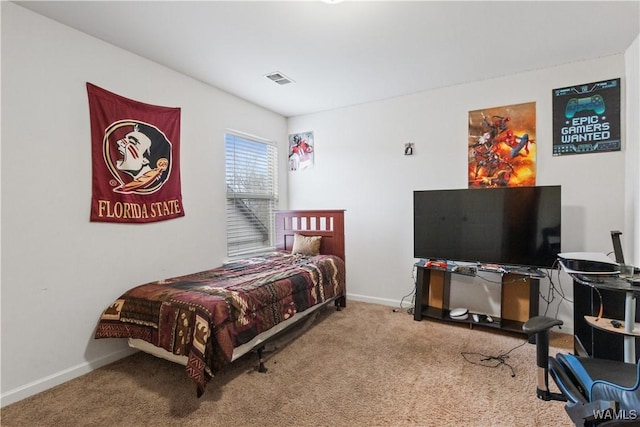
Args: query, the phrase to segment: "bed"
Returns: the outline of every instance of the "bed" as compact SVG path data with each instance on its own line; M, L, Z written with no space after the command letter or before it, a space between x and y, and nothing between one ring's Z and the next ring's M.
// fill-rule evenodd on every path
M165 359L185 365L186 374L196 383L198 398L202 395L210 378L234 360L249 352L256 350L260 360L260 370L265 371L261 352L268 341L295 325L320 308L332 303L339 309L346 306L344 210L316 210L294 211L276 211L275 217L276 251L267 254L232 261L214 269L148 283L130 289L105 309L98 322L95 338L128 338L130 346Z

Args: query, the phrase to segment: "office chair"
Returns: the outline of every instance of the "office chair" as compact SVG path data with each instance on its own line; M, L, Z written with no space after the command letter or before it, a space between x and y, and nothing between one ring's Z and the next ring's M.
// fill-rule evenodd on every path
M565 401L565 409L575 426L584 427L611 427L618 426L623 427L640 426L640 364L634 364L558 353L555 357L549 356L549 331L552 327L562 325L562 320L541 316L537 316L528 320L523 326L523 331L535 338L538 373L537 397L546 401L554 400ZM554 393L549 390L548 377L550 373L561 393Z

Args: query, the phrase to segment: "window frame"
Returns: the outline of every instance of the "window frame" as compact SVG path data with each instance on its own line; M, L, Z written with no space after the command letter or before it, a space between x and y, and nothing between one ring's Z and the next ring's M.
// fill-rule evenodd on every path
M278 206L278 146L276 142L232 129L226 129L224 134L225 150L225 196L226 200L225 209L227 238L226 237L227 253L228 258L237 258L249 255L271 251L275 249L274 213ZM264 157L254 157L264 148ZM263 179L256 179L261 176L260 169L264 169L262 173ZM230 152L230 144L234 145ZM265 206L260 206L265 201Z

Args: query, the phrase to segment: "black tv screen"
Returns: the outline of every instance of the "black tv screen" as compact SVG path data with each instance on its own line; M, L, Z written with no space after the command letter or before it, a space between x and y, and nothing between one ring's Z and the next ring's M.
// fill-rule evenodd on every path
M414 257L418 258L485 263L520 266L552 267L561 251L561 186L538 186L534 187L511 187L484 189L414 191Z

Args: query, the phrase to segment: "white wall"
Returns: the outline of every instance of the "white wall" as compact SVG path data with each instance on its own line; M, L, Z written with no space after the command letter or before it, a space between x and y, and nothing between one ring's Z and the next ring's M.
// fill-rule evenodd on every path
M224 162L224 128L232 128L281 142L282 153L287 151L286 118L268 111L7 2L2 2L2 375L2 406L61 382L122 356L127 350L123 340L93 340L94 329L101 311L127 288L149 281L219 266L226 254ZM91 158L88 104L85 85L88 81L123 96L152 104L182 108L181 145L181 176L185 217L147 225L122 225L88 222L91 193ZM282 156L281 207L286 207L286 156Z
M636 266L640 266L640 120L637 119L640 115L640 97L630 95L640 93L640 35L635 40L625 54L625 61L627 72L627 92L630 96L626 98L627 117L636 119L628 121L627 128L626 149L627 153L626 162L626 207L625 205L627 235L622 237L626 242L628 250L625 254L625 261Z
M620 77L623 89L622 113L624 141L625 112L624 93L626 83L624 55L617 55L595 60L430 91L383 101L289 119L289 133L314 131L316 166L313 170L289 173L290 208L346 208L345 224L348 292L352 298L395 305L413 289L413 190L467 188L467 151L468 111L527 102L536 102L537 185L563 185L562 229L562 251L612 252L610 230L618 229L625 232L625 165L628 143L618 152L552 157L552 89ZM564 302L560 307L560 317L567 325L566 332L572 331L572 305ZM561 285L567 295L572 297L572 281L564 274L559 283L554 274L556 286ZM403 156L403 145L407 142L415 142L414 156ZM554 314L561 299L557 298L548 314ZM631 250L631 240L625 239L625 250ZM542 292L546 294L547 284L543 283ZM541 302L541 311L548 307Z
M5 405L76 376L126 354L126 345L118 340L93 340L93 332L101 310L125 290L138 283L209 268L225 258L223 132L228 127L279 141L281 150L286 151L286 133L314 130L317 153L315 169L288 175L290 189L287 193L285 155L281 167L281 208L346 208L348 286L351 297L393 305L412 290L412 190L466 187L466 123L468 110L533 101L537 102L538 185L563 184L563 250L611 251L609 229L625 229L635 211L624 210L626 150L631 148L625 143L622 152L552 158L551 153L551 89L620 76L625 89L625 66L638 60L638 40L630 54L428 92L340 110L290 119L289 124L280 116L6 2L1 2L2 22L2 306L2 356L1 404ZM127 97L152 104L182 107L182 182L186 217L160 223L141 225L90 224L91 160L86 81ZM402 156L404 142L416 142L415 156ZM635 109L635 143L637 148L638 97L626 107ZM125 242L131 238L147 250L130 250ZM638 194L638 184L626 182L627 190ZM571 284L567 278L562 284L570 295ZM560 316L571 315L565 303ZM626 252L630 242L624 238Z

